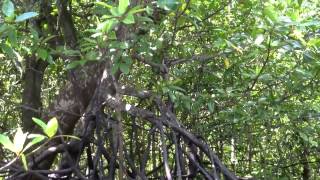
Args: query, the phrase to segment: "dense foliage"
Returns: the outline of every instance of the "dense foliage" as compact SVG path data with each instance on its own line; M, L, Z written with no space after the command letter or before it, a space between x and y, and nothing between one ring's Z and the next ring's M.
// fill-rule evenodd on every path
M320 175L320 81L320 2L316 0L156 0L120 0L116 1L72 0L3 0L1 5L0 22L0 133L0 176L15 179L23 178L36 179L46 178L103 179L205 179L233 179L240 178L273 179L317 179ZM57 147L54 153L46 152L51 147ZM8 146L9 138L16 139Z

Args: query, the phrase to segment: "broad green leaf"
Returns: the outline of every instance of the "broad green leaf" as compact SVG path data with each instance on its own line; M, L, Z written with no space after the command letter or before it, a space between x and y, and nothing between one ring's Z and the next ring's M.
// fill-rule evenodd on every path
M125 16L124 20L122 20L123 23L128 24L134 24L135 22L135 20L133 14L129 13L128 13L126 17Z
M129 69L129 65L125 63L121 63L119 66L119 67L122 73L123 72L124 74L128 74L130 70Z
M16 17L15 22L21 22L34 17L38 16L38 13L34 12L27 12L25 13L24 13Z
M9 32L8 33L8 38L11 46L13 47L17 47L18 46L17 41L17 33L15 29L16 28L11 28Z
M99 24L98 25L97 30L101 31L102 32L106 32L108 33L118 22L117 20L113 19L109 20L108 20Z
M18 128L16 134L15 134L13 142L16 150L16 153L20 153L23 149L27 136L27 133L23 133L22 129L20 128Z
M28 168L27 161L25 155L23 154L21 154L21 158L23 165L24 168L27 172Z
M173 10L177 9L178 5L179 3L180 5L179 1L175 0L158 0L157 3L158 6L163 9L168 10Z
M55 118L53 118L50 120L49 121L47 125L47 128L45 129L45 133L49 138L53 137L56 133L58 129L58 122L57 118L53 117Z
M110 9L110 12L113 16L118 17L122 15L119 11L119 8L113 7Z
M14 4L9 0L5 0L2 5L2 10L3 14L4 14L8 17L10 17L14 15L14 9L15 11L14 6Z
M30 138L33 140L27 144L24 149L24 151L27 150L32 146L42 141L46 138L46 136L39 134L32 134L28 135L28 138Z
M41 134L30 134L26 137L29 139L32 139L40 137L45 137L43 138L47 137Z
M125 13L130 3L129 0L119 0L119 3L118 10L121 15Z
M44 132L47 127L47 125L41 120L37 118L33 117L32 120L43 129Z
M8 138L10 137L0 134L0 144L1 144L7 149L13 152L16 152L16 149L14 145L10 139Z
M41 59L45 61L46 60L47 60L49 54L48 53L46 49L40 48L38 49L37 50L37 56Z

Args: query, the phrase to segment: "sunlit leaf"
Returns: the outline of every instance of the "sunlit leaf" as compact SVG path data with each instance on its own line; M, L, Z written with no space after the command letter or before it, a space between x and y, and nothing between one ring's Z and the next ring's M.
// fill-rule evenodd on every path
M41 127L44 132L47 127L46 123L45 123L40 119L33 117L32 119L37 125Z
M17 152L15 147L11 140L8 138L10 137L0 134L0 144L1 144L7 149L13 152Z
M32 146L39 143L45 139L46 137L46 136L39 134L29 134L28 136L29 140L31 137L32 141L27 144L24 149L24 151L27 150Z
M24 169L27 171L28 170L28 166L26 158L24 154L20 154L22 155L20 156L23 164Z
M16 134L15 134L13 142L16 150L17 152L15 153L18 153L22 151L24 146L25 141L27 137L27 133L23 133L22 129L20 128L18 128Z
M118 17L122 15L119 11L119 8L113 7L110 9L110 13L114 16Z
M129 0L119 0L119 3L118 10L121 15L125 13L130 3Z
M47 124L47 128L45 129L45 133L49 138L53 137L56 133L58 129L58 122L57 118L53 117L55 118L53 118L50 120L49 121Z
M15 22L21 22L34 17L38 16L38 13L34 12L27 12L25 13L24 13L16 17Z
M103 7L110 9L114 6L112 6L104 2L102 2L98 1L100 2L95 2L95 4L96 4Z
M109 32L118 22L117 20L113 19L109 20L108 20L99 24L98 23L97 30L98 30L102 32Z
M265 7L263 12L266 17L267 17L274 22L277 21L278 17L278 13L276 11L273 6L269 5Z

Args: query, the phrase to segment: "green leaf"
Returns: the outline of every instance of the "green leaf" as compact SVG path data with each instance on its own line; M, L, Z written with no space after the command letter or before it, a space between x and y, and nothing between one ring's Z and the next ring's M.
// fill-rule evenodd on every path
M113 64L113 65L111 69L111 73L114 75L119 69L119 65L120 64L117 63Z
M16 28L10 28L10 31L8 33L8 39L12 47L14 47L18 46L17 41L17 33L15 29Z
M299 132L300 137L305 141L308 142L309 140L308 136L304 133L303 132Z
M214 104L210 102L208 104L208 109L210 113L213 113L214 111Z
M4 148L8 149L13 152L16 152L16 149L14 145L10 139L8 138L10 137L0 134L0 145L1 143L4 147Z
M12 48L12 47L7 44L3 44L2 43L1 48L8 56L12 58L15 57L15 54Z
M3 14L4 14L8 17L10 17L14 15L14 4L9 0L5 0L2 5L2 10Z
M130 3L129 0L119 0L119 2L118 11L121 15L125 13Z
M48 53L46 49L40 48L38 49L37 50L37 54L38 58L39 58L45 61L46 60L47 60L49 54Z
M15 134L13 142L16 150L16 153L20 153L23 149L23 147L27 137L27 133L23 133L22 129L20 128L18 128L16 134Z
M130 10L128 13L135 14L140 12L144 12L147 10L144 8L139 7L141 6L137 6L131 9Z
M43 129L44 132L46 128L47 130L47 125L41 120L37 118L33 117L32 120L39 126Z
M25 13L24 13L16 17L15 22L21 22L34 17L38 16L38 13L34 12L27 12Z
M24 154L21 154L21 159L25 170L27 171L28 169L27 162L26 158Z
M47 62L50 64L55 64L54 60L53 62L53 58L50 54L47 59Z
M109 32L118 22L117 20L113 19L109 20L108 20L99 24L97 28L98 31L105 32Z
M58 36L56 35L52 35L47 37L43 40L42 41L41 43L45 43Z
M134 17L132 13L128 13L128 15L124 18L126 19L122 20L123 23L128 24L134 24L135 22L135 21Z
M153 13L153 9L149 6L148 5L145 9L145 11L146 11L148 15L152 15Z
M50 138L54 136L56 133L58 129L58 122L57 118L53 117L55 118L53 118L48 122L47 127L45 130L45 134Z
M320 38L313 38L308 41L308 46L313 46L320 47Z
M110 12L113 16L118 17L122 15L119 11L119 8L112 7L110 10Z
M175 0L158 0L157 3L157 5L161 8L165 10L176 10L179 4L180 4L179 1Z
M130 70L129 67L130 66L126 63L121 63L119 66L119 67L122 73L123 72L124 74L128 74Z
M1 24L0 29L0 34L1 36L5 34L4 33L8 32L11 28L12 27L7 24Z
M144 16L138 16L136 17L137 21L144 22L151 22L152 24L153 20L152 19Z
M95 4L109 9L113 8L114 7L106 3L102 2L95 2Z
M278 20L278 15L273 6L270 5L265 7L263 12L265 16L266 16L271 20L274 22Z
M31 134L27 136L29 137L27 138L32 138L32 141L27 144L24 149L24 151L28 149L32 146L42 141L47 137L40 134Z

